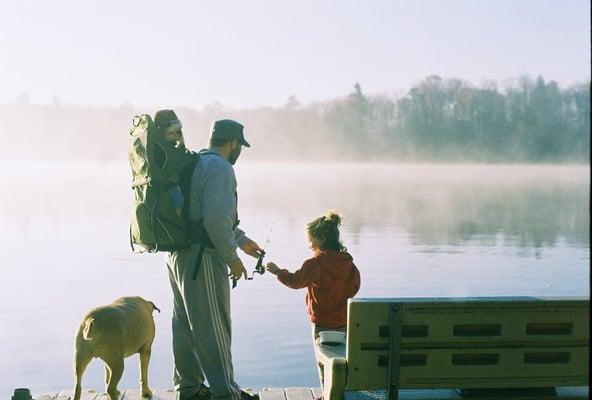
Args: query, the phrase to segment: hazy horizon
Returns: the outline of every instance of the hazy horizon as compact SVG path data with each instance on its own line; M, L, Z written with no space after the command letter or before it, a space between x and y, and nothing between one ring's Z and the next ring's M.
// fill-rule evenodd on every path
M202 111L189 107L174 108L182 122L187 147L194 150L207 146L209 126L213 119L230 118L244 123L246 136L253 146L245 158L256 160L355 161L452 162L535 163L567 163L589 161L590 101L589 82L562 88L554 81L541 77L521 76L513 85L500 88L500 83L493 81L477 86L461 78L447 79L434 75L424 78L407 92L398 96L368 95L360 83L355 83L348 95L306 105L292 97L283 107L268 107L232 109L219 104L206 107ZM22 159L126 159L130 138L128 134L133 115L155 112L128 104L117 107L64 105L57 100L49 105L34 105L26 95L11 104L0 104L0 118L6 131L11 133L0 152L4 157Z

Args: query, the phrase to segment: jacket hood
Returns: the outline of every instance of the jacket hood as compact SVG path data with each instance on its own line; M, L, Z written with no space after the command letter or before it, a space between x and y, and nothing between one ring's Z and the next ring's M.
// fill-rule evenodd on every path
M340 252L328 250L322 250L316 257L321 266L321 270L336 280L344 280L349 278L351 274L353 265L353 258L348 252Z

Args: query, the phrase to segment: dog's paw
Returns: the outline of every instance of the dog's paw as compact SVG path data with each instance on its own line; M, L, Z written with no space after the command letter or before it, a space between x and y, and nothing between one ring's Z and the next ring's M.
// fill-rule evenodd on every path
M119 400L120 398L120 394L121 394L118 389L116 392L111 393L107 392L107 395L110 400Z
M142 391L142 397L145 398L152 398L153 396L153 394L151 390L150 389L146 389Z

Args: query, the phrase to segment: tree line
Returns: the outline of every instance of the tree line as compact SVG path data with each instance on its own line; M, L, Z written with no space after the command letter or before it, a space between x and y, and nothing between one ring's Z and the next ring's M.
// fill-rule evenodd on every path
M590 83L573 85L563 91L555 81L546 82L541 76L534 80L528 77L521 77L516 84L500 91L495 83L487 83L479 88L459 79L443 79L438 76L430 76L416 85L404 96L398 99L378 96L365 96L358 84L349 97L326 104L325 115L328 123L351 143L375 152L394 155L399 158L419 158L427 160L453 160L529 162L588 160L590 148Z
M189 107L175 108L184 125L184 133L188 146L195 149L207 146L208 126L216 118L232 118L244 123L247 139L253 144L249 158L255 160L304 160L308 161L341 160L429 161L444 162L466 161L477 162L588 162L590 150L590 81L563 88L553 81L525 76L501 90L495 82L485 83L478 87L460 79L444 79L435 75L421 80L402 96L364 94L360 84L355 84L351 93L339 98L302 105L294 96L283 106L242 109L231 109L219 104L212 104L200 110ZM3 157L70 160L90 159L99 160L126 158L132 117L140 112L153 114L155 110L140 110L128 104L117 107L80 106L62 105L56 98L51 105L32 105L25 96L10 104L0 105L0 116L5 144L0 151Z

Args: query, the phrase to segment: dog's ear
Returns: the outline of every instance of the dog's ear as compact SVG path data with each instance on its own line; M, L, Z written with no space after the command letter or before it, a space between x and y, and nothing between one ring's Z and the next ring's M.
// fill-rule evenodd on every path
M160 313L161 311L153 302L149 301L148 302L152 307L152 311L156 310L157 311Z

